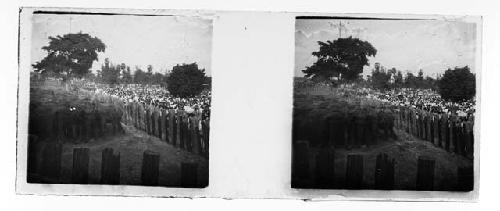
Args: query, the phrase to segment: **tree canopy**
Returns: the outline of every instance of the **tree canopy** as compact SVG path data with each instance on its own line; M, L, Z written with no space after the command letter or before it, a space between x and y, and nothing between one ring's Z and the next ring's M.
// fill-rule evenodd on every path
M331 80L332 77L336 77L340 80L352 81L357 79L363 71L363 67L369 64L368 61L368 57L376 55L377 51L369 42L361 40L357 38L347 37L349 38L340 38L336 40L323 42L321 41L317 41L320 47L318 51L312 53L313 56L317 57L317 61L311 66L307 67L301 72L305 73L305 77L311 78L314 80Z
M167 80L167 88L172 95L178 97L192 97L196 95L200 94L203 89L204 83L206 82L205 69L199 69L197 63L192 63L190 64L186 64L178 65L174 66Z
M439 91L440 94L443 99L452 101L457 102L471 99L475 96L476 92L476 84L475 75L470 72L470 68L467 66L463 67L457 67L453 69L448 69L438 83Z
M104 52L106 47L104 43L98 37L92 37L88 34L79 32L81 33L72 33L61 36L59 35L55 37L49 36L49 45L42 47L42 49L48 52L48 55L40 61L32 65L36 72L46 73L65 74L67 77L72 76L81 77L89 73L89 69L91 68L94 61L98 60L98 52Z
M391 84L390 83L391 75L396 73L394 68L389 70L390 71L386 71L384 67L381 66L377 63L372 71L371 79L372 87L376 89L380 89L382 90L389 89Z
M120 73L124 64L120 65L116 65L111 64L108 58L106 58L104 64L99 72L99 78L100 76L102 82L112 84L116 84L120 82L119 80L120 78Z

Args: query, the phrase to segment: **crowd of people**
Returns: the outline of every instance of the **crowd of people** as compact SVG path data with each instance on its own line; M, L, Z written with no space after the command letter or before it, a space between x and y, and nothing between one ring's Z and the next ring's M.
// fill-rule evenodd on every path
M375 90L366 88L362 88L357 91L369 98L378 100L396 106L410 107L434 113L445 113L451 115L456 115L464 118L475 114L475 101L474 99L462 102L452 102L443 100L437 92L429 89L418 89L406 88L383 91Z
M184 110L188 113L200 112L203 119L210 119L211 92L208 90L203 90L198 96L186 98L175 97L169 93L167 89L158 85L127 84L121 84L112 86L105 84L95 84L94 82L87 82L80 83L79 87L96 90L94 92L102 93L120 98L126 103L129 102L138 102L147 105L152 105L164 109Z
M317 84L314 86L321 86L325 87L325 90L333 90L352 96L364 97L375 100L395 106L412 107L410 108L420 109L429 112L441 114L445 113L449 115L456 115L461 118L465 119L471 116L474 116L475 110L475 99L462 102L453 102L444 100L436 91L429 89L418 89L408 88L394 89L383 91L370 88L345 85L334 89L328 84Z
M402 89L397 91L393 90L385 92L379 92L373 97L383 101L388 102L393 105L406 106L416 108L435 113L441 113L454 114L460 117L464 117L474 115L475 111L475 99L470 100L462 102L456 102L446 101L442 99L440 95L436 92L432 90L428 89L424 90L412 89Z

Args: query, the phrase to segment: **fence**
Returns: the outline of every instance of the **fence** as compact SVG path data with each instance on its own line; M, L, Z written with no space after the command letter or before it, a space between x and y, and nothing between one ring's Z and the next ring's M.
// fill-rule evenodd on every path
M335 177L338 165L335 164L334 148L330 149L324 148L319 150L315 157L309 149L307 142L299 142L294 147L293 155L292 184L292 188L351 189L366 189L389 190L397 189L400 187L395 185L397 180L413 183L410 187L404 187L414 190L442 190L435 183L436 169L437 167L435 159L423 156L418 156L416 170L416 178L397 178L395 172L397 172L397 162L394 158L390 158L387 154L381 153L377 155L374 169L367 169L367 165L363 154L348 154L345 163L345 176ZM469 191L473 190L474 182L473 166L467 166L465 167L458 167L456 173L456 180L450 179L445 180L451 184L444 185L451 188L447 191ZM374 179L372 183L365 181L366 175L372 173ZM314 166L309 164L315 163Z
M62 181L61 176L62 168L61 164L62 144L54 142L40 142L35 139L31 139L28 144L29 149L28 153L30 161L34 161L28 167L28 176L27 181L30 183L59 183L86 184L90 184L89 173L91 170L89 164L91 158L89 148L73 148L73 163L71 171L71 181ZM121 181L120 166L121 162L120 157L120 153L115 153L112 148L106 148L102 150L99 184L124 184ZM140 185L155 186L159 185L160 169L160 154L147 150L143 154L140 176L141 180ZM179 171L181 176L178 186L190 188L197 187L203 187L205 184L198 180L198 163L188 162L181 162Z
M473 154L474 136L473 132L474 122L472 118L462 121L456 116L452 116L445 114L437 114L415 109L410 109L405 107L401 107L395 111L395 127L400 129L418 138L432 143L436 146L446 150L447 151L456 153L471 159L473 158Z
M188 113L182 110L168 109L163 109L158 107L135 102L129 102L125 103L120 98L113 96L80 89L79 93L87 96L94 101L110 104L122 112L121 121L126 124L134 127L160 139L165 142L179 148L208 158L209 146L209 134L210 128L208 119L202 119L201 112ZM94 106L99 106L101 103L95 103Z
M335 87L329 85L323 84L295 84L294 87L294 91L300 93L309 93L307 94L315 93L319 94L324 93L322 94L331 92L335 90Z
M474 122L472 118L464 121L455 116L449 116L445 114L437 114L415 109L409 109L405 107L401 107L398 109L394 109L390 112L366 113L366 114L361 111L357 113L335 112L330 113L328 117L323 119L319 118L313 119L308 122L302 122L294 120L292 126L292 138L294 143L300 140L308 140L312 146L323 145L332 145L336 147L357 148L364 145L368 146L375 145L382 141L397 138L393 129L397 128L419 139L433 143L434 145L447 151L452 152L465 157L469 159L473 159L473 154L474 136L473 132Z
M361 110L356 112L330 112L326 118L316 118L307 120L294 119L292 126L292 138L294 143L300 140L308 140L312 146L325 145L331 145L340 148L358 148L362 146L369 146L376 145L380 142L395 138L395 134L393 129L393 125L392 113L374 113L376 112L366 113Z

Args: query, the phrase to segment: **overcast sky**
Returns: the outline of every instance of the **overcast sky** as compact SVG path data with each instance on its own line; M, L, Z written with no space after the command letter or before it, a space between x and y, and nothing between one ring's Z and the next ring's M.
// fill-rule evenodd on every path
M363 74L368 75L376 62L387 68L394 67L399 70L417 73L419 69L423 69L425 75L435 77L436 73L441 74L448 68L468 65L475 73L476 25L472 23L428 20L371 20L297 19L295 37L295 76L301 76L305 75L300 71L314 63L317 59L310 54L319 49L317 41L336 40L339 36L339 22L342 22L342 37L352 36L370 42L377 50L377 56L369 58L370 67L365 66Z
M204 68L207 75L211 75L211 59L212 21L195 17L171 16L144 16L112 15L108 16L98 15L68 15L34 14L33 19L32 46L32 64L42 59L48 54L40 48L49 44L48 37L72 33L83 32L99 38L106 44L106 52L99 54L99 61L94 63L92 67L93 71L100 69L105 58L109 58L112 63L117 64L124 63L134 70L136 65L146 70L147 65L152 64L154 72L169 70L177 64L197 62L200 68Z

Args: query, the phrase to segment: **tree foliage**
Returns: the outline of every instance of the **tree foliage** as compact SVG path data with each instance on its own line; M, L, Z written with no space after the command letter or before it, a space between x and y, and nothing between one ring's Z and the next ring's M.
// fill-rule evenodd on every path
M382 66L378 63L375 63L375 66L373 70L371 75L368 75L368 82L370 87L383 90L386 89L398 89L402 88L425 89L430 89L437 90L437 84L436 79L428 76L424 78L424 73L422 69L420 69L416 77L412 72L407 72L404 77L402 71L398 70L394 67L387 70Z
M378 89L385 90L391 88L390 80L391 78L392 70L388 71L387 71L377 63L372 71L371 79L372 85L373 88Z
M206 80L205 71L204 69L199 69L197 63L193 63L189 64L185 64L179 65L174 66L167 80L167 88L171 94L177 97L192 97L196 95L200 94L204 87L203 87Z
M81 33L72 33L61 36L59 35L55 37L49 36L49 45L42 47L43 50L47 51L48 55L40 61L32 65L35 71L44 74L50 73L58 75L64 74L66 77L73 76L80 77L84 76L90 72L89 69L91 68L94 61L98 60L98 52L104 52L106 47L104 43L98 37L92 37L88 34L79 32Z
M137 84L143 84L147 82L147 78L146 74L143 70L136 66L135 69L134 73L133 82Z
M394 84L395 88L402 88L403 86L404 80L402 72L398 70L395 75L394 78ZM393 69L395 69L394 67Z
M129 84L133 82L133 80L130 67L128 66L126 66L126 68L122 70L122 76L121 81L126 84Z
M470 68L467 66L463 67L457 67L453 69L449 69L445 71L445 73L438 83L439 91L440 94L443 99L452 101L457 102L471 99L475 96L476 92L476 84L475 75L470 72Z
M122 66L124 66L124 64L115 66L112 64L110 62L108 58L106 58L105 61L104 65L101 68L100 74L102 82L110 84L115 84L119 83L120 75L121 70L122 72Z
M377 51L369 42L361 40L357 38L347 37L349 38L340 38L336 40L323 42L319 41L318 43L320 47L318 51L312 53L313 56L317 57L317 61L311 66L307 67L301 72L305 73L305 76L314 80L331 80L333 76L336 77L340 80L352 81L357 79L363 71L363 67L369 64L368 61L368 57L376 55Z

